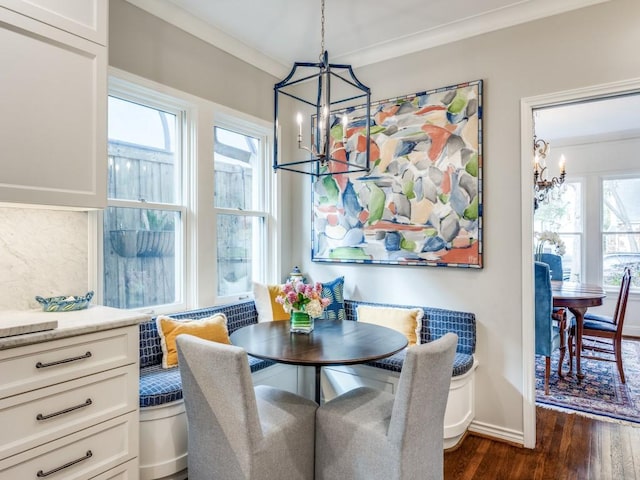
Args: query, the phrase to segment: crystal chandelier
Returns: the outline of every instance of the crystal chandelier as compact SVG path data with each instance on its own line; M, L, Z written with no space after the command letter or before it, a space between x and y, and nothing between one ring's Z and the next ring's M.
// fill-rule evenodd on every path
M564 183L566 174L565 165L565 156L561 155L559 164L560 170L560 176L549 179L545 178L545 172L547 172L546 157L550 147L547 141L538 138L534 135L533 147L534 153L534 172L533 176L534 184L534 210L537 209L541 202L548 203L551 192L557 187L559 187Z
M325 48L325 1L321 0L321 48L318 62L295 62L288 76L274 85L274 146L273 171L284 170L316 176L330 175L337 173L368 172L370 151L370 110L371 106L370 89L356 78L350 65L329 63L328 54ZM308 153L309 159L284 162L279 148L280 132L295 130L297 134L297 146ZM302 112L307 112L311 120L311 134L308 144L303 143L303 131L304 117ZM283 110L289 112L289 106L298 113L280 118L280 106L286 106ZM353 116L357 106L358 117ZM297 125L291 125L295 118ZM285 103L289 99L294 103Z

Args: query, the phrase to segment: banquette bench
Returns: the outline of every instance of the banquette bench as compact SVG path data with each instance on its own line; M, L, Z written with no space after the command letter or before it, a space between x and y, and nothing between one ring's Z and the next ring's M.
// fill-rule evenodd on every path
M180 373L178 368L163 369L162 364L162 350L155 320L140 324L140 480L180 480L187 477L187 427L183 401ZM347 320L357 321L357 306L361 305L406 308L420 308L424 311L420 333L421 343L432 341L449 332L455 332L459 338L445 420L445 449L454 446L462 437L473 419L475 411L475 398L474 373L477 366L475 358L476 331L475 314L435 308L393 305L344 300ZM322 388L325 401L356 386L365 385L395 391L406 350L390 357L363 365L344 367L327 367L323 369ZM248 357L254 383L271 385L309 396L313 383L312 374L306 376L304 368ZM258 314L253 299L236 303L177 313L168 316L175 319L202 319L220 312L226 314L229 333L258 321Z

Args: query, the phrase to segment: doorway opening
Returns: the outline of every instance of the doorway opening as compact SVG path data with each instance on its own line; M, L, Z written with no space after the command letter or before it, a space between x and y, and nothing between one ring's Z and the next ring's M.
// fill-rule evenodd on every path
M607 281L607 243L602 241L602 193L612 185L606 185L606 179L617 175L624 177L634 173L640 176L640 164L633 172L632 157L615 154L602 154L602 145L606 142L621 141L633 137L640 138L640 80L629 81L523 99L521 103L522 233L523 252L535 252L536 234L555 229L565 245L567 258L563 260L563 271L566 265L569 280L602 284ZM535 334L533 308L534 293L532 255L524 254L523 259L523 363L525 384L524 413L524 432L525 446L535 447ZM551 154L547 153L546 161L549 175L559 176L560 155L565 154L566 179L555 194L559 200L554 208L553 197L534 211L533 158L534 136L549 143ZM597 234L592 233L595 224L599 227ZM640 203L640 187L636 191ZM615 295L609 295L612 299L615 307ZM606 305L603 314L612 306ZM625 233L635 236L632 231Z

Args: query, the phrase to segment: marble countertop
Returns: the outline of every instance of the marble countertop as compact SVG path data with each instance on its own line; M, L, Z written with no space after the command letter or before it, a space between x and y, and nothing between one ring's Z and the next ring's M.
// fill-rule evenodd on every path
M45 312L36 310L30 311L0 311L0 328L5 327L19 331L21 326L26 327L35 324L42 324L44 329L55 325L55 328L36 332L19 334L0 338L0 350L6 349L89 333L112 329L137 324L150 319L150 315L142 313L102 306L91 306L87 309L67 312Z

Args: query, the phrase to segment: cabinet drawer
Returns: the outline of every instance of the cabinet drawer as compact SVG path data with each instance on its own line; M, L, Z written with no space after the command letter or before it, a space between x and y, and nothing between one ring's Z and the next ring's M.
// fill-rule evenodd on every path
M138 326L126 327L20 347L0 351L0 398L18 394L57 383L130 364L138 364Z
M138 398L138 366L133 364L42 389L0 400L0 423L3 427L0 431L0 458L5 458L18 453L38 444L47 442L114 417L137 410Z
M136 457L138 448L137 435L138 424L136 415L132 413L110 420L57 440L0 461L0 479L38 479L38 472L52 480L83 480L92 478Z
M118 466L102 474L92 478L92 480L138 480L139 476L139 463L137 459L135 459Z

